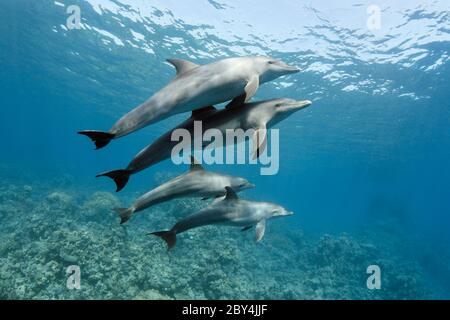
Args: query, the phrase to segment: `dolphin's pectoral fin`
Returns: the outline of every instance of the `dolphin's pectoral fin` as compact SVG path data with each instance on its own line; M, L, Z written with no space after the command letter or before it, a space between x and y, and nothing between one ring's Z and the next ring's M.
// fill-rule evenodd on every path
M255 232L256 230L256 236L255 238L256 242L259 242L263 237L265 233L266 220L264 219L260 221L256 224Z
M191 158L190 171L200 170L204 170L204 169L198 162L195 158L195 157L191 155Z
M180 59L167 59L166 61L173 65L176 69L177 73L177 77L178 76L182 74L199 66L199 65L189 61Z
M191 117L195 120L199 120L203 119L208 116L217 111L217 109L213 106L208 106L200 109L194 110L193 109Z
M248 102L255 94L259 86L259 76L257 75L252 76L245 87L245 102Z
M225 109L230 109L242 106L245 102L246 95L245 93L241 95L236 97L228 103L225 107Z
M254 160L258 158L264 151L266 147L267 143L267 130L265 126L264 127L256 129L253 135L252 141L253 147L252 145L253 150L252 152Z
M227 186L224 188L226 189L226 193L224 201L229 200L227 201L232 200L237 200L238 198L237 194L235 192L231 187Z
M246 231L252 228L254 226L252 225L248 226L247 226L241 229L241 231Z

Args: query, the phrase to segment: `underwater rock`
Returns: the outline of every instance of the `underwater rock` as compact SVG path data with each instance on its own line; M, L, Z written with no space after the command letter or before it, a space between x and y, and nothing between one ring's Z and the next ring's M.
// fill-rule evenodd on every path
M23 190L26 195L30 195L33 190L32 186L26 185L24 187L23 185Z
M344 262L349 263L351 262L356 264L361 263L372 258L376 255L376 248L373 246L366 245L350 239L346 234L336 238L329 235L323 235L320 239L315 249L315 262L321 265L329 265L337 262L338 261L344 263Z
M59 188L64 188L66 189L73 185L74 178L72 175L66 174L61 174L56 176L50 182L50 184L51 186Z
M120 207L120 201L115 196L108 192L95 192L81 207L81 212L88 217L95 218L100 220L106 216L115 216L112 210L113 208Z
M77 261L77 257L74 256L69 254L62 250L61 250L59 254L59 256L63 262L71 264L75 264Z
M170 227L181 210L196 211L204 203L193 199L185 199L169 206L159 205L136 217L125 227L121 226L110 209L121 204L111 193L99 192L92 195L78 194L33 187L34 204L30 206L23 204L24 186L12 186L0 188L0 196L7 201L0 204L0 298L7 299L359 299L367 298L420 299L429 297L422 284L423 277L419 265L392 258L391 250L381 251L378 247L379 239L372 235L361 238L344 235L338 236L326 235L314 241L300 232L282 232L287 226L274 221L263 242L254 244L254 231L242 232L237 228L209 226L192 230L180 236L176 250L169 253L159 239L145 235L150 230ZM369 291L366 286L366 266L378 263L383 270L383 290ZM81 269L81 290L66 289L66 268L74 263ZM388 242L388 246L395 246L395 242Z
M68 212L73 211L75 207L75 203L73 197L65 193L59 191L55 191L47 195L45 199L46 200L47 210L50 211L54 210Z
M199 210L202 206L203 205L208 205L205 202L197 198L182 198L174 201L173 202L172 206L172 210L170 210L174 215L174 217L179 218L194 213Z
M154 174L154 182L156 186L160 185L176 177L178 174L174 172L158 172ZM189 167L186 167L186 171L187 169Z
M142 292L141 292L132 299L135 300L173 300L173 299L166 295L162 294L162 293L157 291L157 290L150 289Z

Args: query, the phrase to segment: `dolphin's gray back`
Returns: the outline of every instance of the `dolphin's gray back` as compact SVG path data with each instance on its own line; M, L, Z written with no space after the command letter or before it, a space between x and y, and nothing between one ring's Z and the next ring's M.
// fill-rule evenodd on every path
M191 191L188 189L184 189L180 188L180 179L176 178L163 184L160 186L148 192L136 200L133 206L136 213L149 207L178 197L182 197L184 193L188 193Z
M145 148L135 156L128 166L127 169L135 173L155 164L171 157L172 149L180 142L171 140L172 133L177 129L186 129L191 133L191 137L193 137L195 119L191 117L179 125L164 134L153 143ZM205 118L201 119L203 132L209 129L216 129L220 130L225 142L225 135L226 129L237 129L239 128L245 130L252 128L252 123L249 123L247 117L251 110L256 110L262 102L258 103L243 104L242 106L229 109L224 109L213 113ZM210 143L205 141L203 147ZM192 141L191 143L192 147L194 145Z
M191 185L186 177L187 174L184 174L169 181L148 192L136 200L133 206L136 212L143 210L153 205L157 204L194 193L196 190L196 186Z
M202 65L183 74L179 75L165 87L155 94L155 96L148 101L154 104L153 100L158 101L159 107L167 116L199 109L208 106L222 103L231 100L244 93L244 89L247 83L248 73L235 66L230 59L225 59L206 65Z
M133 205L135 212L141 211L150 206L177 198L186 197L212 197L224 194L224 187L230 185L230 177L215 173L198 170L200 171L189 172L173 179L163 184L140 197Z
M171 157L171 153L173 148L180 142L178 141L172 141L171 138L172 134L176 129L185 128L189 128L193 126L193 119L189 118L178 126L172 129L165 133L154 142L139 152L129 164L128 163L127 169L135 173L155 164L167 159Z
M117 137L123 136L147 125L164 119L173 115L228 101L244 93L244 89L249 76L249 71L243 69L241 64L235 63L249 58L243 58L233 58L221 60L210 64L202 65L186 72L178 76L168 84L143 103L125 115L111 128L110 132Z
M258 223L264 217L258 209L259 203L242 200L235 200L233 201L223 200L204 209L198 212L188 216L179 221L171 230L177 233L180 233L190 229L202 226L214 224L218 224L236 226L242 226L244 227Z
M190 229L207 225L216 224L222 224L227 222L226 212L219 210L215 208L206 208L197 213L190 215L176 223L172 229L173 232L180 233L186 231Z

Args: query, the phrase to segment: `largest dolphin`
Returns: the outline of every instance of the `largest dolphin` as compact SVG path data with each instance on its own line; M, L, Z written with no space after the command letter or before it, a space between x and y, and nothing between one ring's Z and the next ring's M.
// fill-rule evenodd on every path
M271 218L292 215L293 213L278 205L272 203L248 201L239 199L231 187L226 187L226 195L224 200L215 202L206 208L188 216L177 222L170 230L149 233L164 239L169 249L173 248L176 243L176 235L185 231L195 228L207 225L220 225L239 226L246 230L255 225L256 235L255 239L258 243L263 237L265 232L266 220Z
M213 128L219 129L224 135L227 129L244 129L242 130L255 129L264 130L273 126L295 112L311 105L311 101L307 100L298 101L290 99L281 98L245 104L238 106L232 103L222 110L218 111L213 107L209 107L194 111L191 117L181 124L165 133L153 143L140 151L128 165L125 169L114 170L97 175L97 177L106 176L114 180L116 184L116 191L120 191L128 182L130 175L134 174L146 168L166 159L170 158L172 150L179 142L177 141L172 141L171 137L174 130L182 128L188 130L194 139L194 121L201 120L202 122L203 131Z
M177 73L176 78L146 101L119 119L108 132L89 130L77 132L89 137L95 144L97 149L104 147L112 140L129 134L141 128L176 114L182 113L225 102L233 99L240 102L246 102L255 94L260 84L270 81L283 75L297 72L300 70L270 57L258 56L248 56L223 59L206 65L198 65L189 61L177 59L168 59L167 61L176 67Z

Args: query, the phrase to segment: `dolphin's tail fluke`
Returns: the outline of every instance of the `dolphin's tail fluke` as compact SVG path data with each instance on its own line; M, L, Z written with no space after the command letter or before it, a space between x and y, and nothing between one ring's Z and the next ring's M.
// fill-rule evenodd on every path
M121 219L120 224L122 224L129 220L131 217L134 211L132 208L114 208L113 211L117 213Z
M96 149L99 149L104 147L109 144L109 142L113 139L114 139L115 135L107 132L96 131L92 130L87 130L83 131L79 131L78 134L84 135L88 137L95 143L96 147Z
M116 185L116 192L118 192L124 188L127 183L132 172L129 170L123 169L119 169L121 170L115 170L103 173L98 174L96 177L100 177L105 176L110 178L113 179Z
M147 235L154 235L159 237L163 239L166 243L168 247L168 250L172 249L175 246L176 242L176 232L171 230L167 231L162 231L150 233Z

